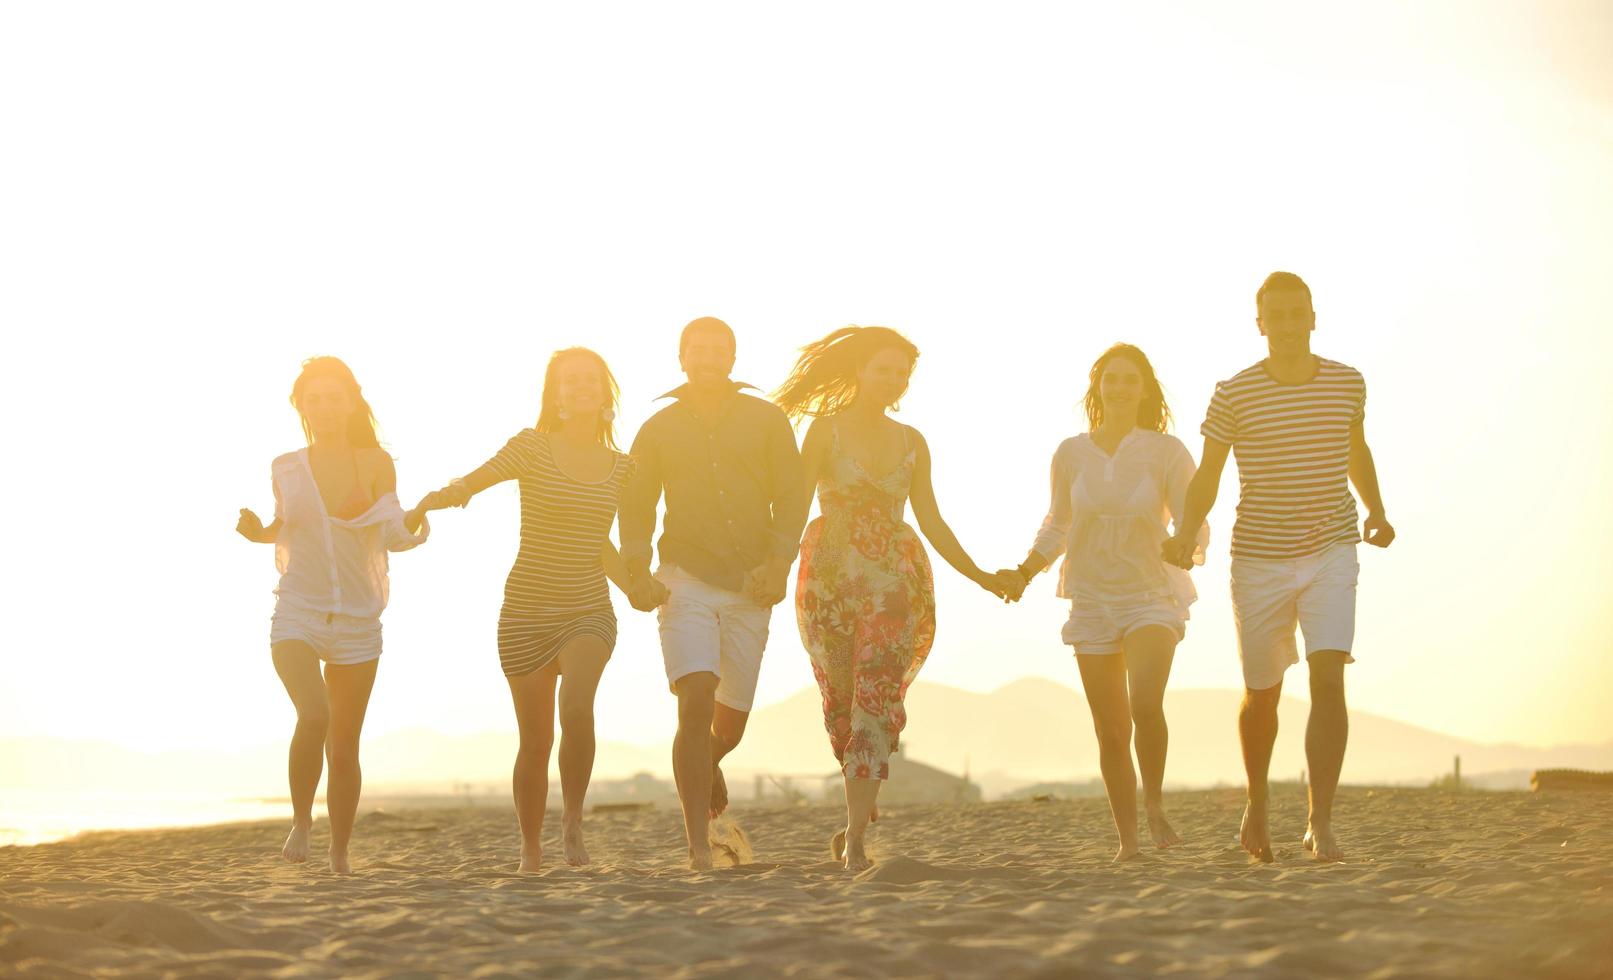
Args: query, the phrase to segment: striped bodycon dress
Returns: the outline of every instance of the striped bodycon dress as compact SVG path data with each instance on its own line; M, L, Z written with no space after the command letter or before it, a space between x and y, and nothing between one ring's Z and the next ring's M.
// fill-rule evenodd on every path
M631 457L617 452L609 477L599 483L584 483L565 475L554 462L548 435L526 428L510 440L485 466L501 480L518 480L521 504L520 550L507 579L498 628L498 647L502 669L508 677L528 674L548 666L567 642L583 635L596 636L612 649L616 638L616 624L601 555L616 514L619 495L631 472Z

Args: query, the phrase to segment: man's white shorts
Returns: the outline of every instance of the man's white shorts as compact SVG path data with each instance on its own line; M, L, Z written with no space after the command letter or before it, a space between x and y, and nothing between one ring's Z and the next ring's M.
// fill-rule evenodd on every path
M696 672L711 672L719 678L716 701L735 710L748 712L752 707L773 607L760 605L748 596L708 584L672 564L661 566L655 575L671 594L658 613L660 639L669 683L675 694L678 680Z
M1280 560L1233 558L1231 569L1231 590L1246 688L1261 691L1280 684L1287 667L1298 662L1295 628L1303 632L1307 657L1321 651L1342 651L1350 663L1354 635L1356 595L1359 567L1355 544L1341 544L1301 558Z

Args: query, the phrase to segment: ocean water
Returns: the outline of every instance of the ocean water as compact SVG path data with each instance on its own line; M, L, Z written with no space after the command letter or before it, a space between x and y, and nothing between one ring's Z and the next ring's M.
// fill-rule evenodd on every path
M229 799L199 794L146 794L74 792L0 791L0 846L14 845L25 846L63 840L91 831L152 829L283 818L289 821L289 803L256 799Z

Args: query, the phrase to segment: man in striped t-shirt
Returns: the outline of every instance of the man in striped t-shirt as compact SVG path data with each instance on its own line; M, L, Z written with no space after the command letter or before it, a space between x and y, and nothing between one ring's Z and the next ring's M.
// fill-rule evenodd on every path
M1273 272L1257 292L1257 325L1267 341L1269 357L1217 386L1201 431L1206 441L1199 469L1189 486L1181 528L1197 529L1213 507L1229 450L1236 450L1241 491L1232 539L1232 594L1246 689L1238 722L1248 780L1248 802L1241 829L1242 846L1265 862L1273 860L1267 816L1268 770L1277 730L1277 712L1285 669L1298 661L1295 628L1304 633L1312 706L1306 735L1310 814L1304 844L1321 861L1343 859L1331 826L1332 805L1347 742L1348 724L1343 668L1352 661L1358 542L1387 548L1395 534L1384 513L1372 457L1364 435L1365 384L1359 371L1310 353L1315 316L1308 285L1291 273ZM1187 568L1197 542L1191 533L1166 541L1164 559ZM1359 532L1351 482L1368 510Z

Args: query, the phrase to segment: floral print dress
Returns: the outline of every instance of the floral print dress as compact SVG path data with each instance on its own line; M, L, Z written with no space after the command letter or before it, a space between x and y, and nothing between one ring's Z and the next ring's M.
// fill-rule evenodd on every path
M917 533L903 519L916 461L915 443L904 425L906 452L900 465L876 479L842 448L837 427L825 472L817 487L822 515L807 528L802 543L796 595L798 625L821 692L826 727L832 748L847 778L885 780L889 775L889 760L907 720L903 699L930 650L935 635L935 606L931 565Z

